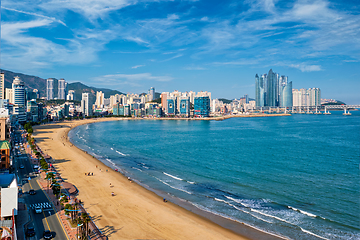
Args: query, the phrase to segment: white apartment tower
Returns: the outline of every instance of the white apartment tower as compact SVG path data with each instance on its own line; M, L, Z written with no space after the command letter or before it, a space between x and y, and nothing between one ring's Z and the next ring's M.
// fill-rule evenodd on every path
M12 84L12 93L13 91L12 98L13 98L12 101L14 103L13 114L17 115L19 123L20 122L25 122L26 120L26 115L25 111L26 107L25 102L25 89L24 84L20 79L19 77L15 77L15 78Z
M64 79L60 79L59 81L58 79L58 99L64 99L65 101L66 93L66 88L67 84L65 80Z
M97 91L96 94L96 100L95 104L97 108L102 108L104 105L104 93L101 91Z
M48 79L47 80L47 100L55 99L54 98L54 79L50 78Z
M89 95L89 93L82 93L81 108L81 113L82 111L83 115L88 116L91 114L92 114L91 109Z

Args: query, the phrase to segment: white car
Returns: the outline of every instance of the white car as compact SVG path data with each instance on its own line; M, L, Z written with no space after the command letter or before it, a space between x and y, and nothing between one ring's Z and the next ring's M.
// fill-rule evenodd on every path
M36 207L35 208L35 213L42 213L42 208L38 206Z

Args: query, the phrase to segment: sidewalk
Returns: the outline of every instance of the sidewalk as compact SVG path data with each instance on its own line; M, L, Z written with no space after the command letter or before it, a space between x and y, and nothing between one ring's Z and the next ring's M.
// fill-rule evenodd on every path
M77 230L76 228L72 228L69 222L64 210L61 210L61 205L56 197L52 192L52 189L48 186L48 182L49 181L45 180L46 174L45 172L41 172L38 181L39 184L48 197L49 199L53 204L53 206L56 211L56 213L63 226L63 227L67 234L70 240L72 240L76 239Z

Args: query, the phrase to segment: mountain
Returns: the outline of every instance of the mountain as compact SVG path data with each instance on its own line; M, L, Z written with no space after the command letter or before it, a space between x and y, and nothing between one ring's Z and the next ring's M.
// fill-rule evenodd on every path
M27 75L25 74L12 72L10 71L1 69L0 71L4 73L5 83L5 88L11 88L13 80L17 75L24 83L25 87L31 90L36 89L40 92L40 97L46 97L46 80L39 77ZM112 95L119 94L123 94L122 92L115 90L108 89L104 88L99 88L91 87L79 82L73 83L68 83L68 90L75 90L75 100L81 101L82 97L82 92L90 92L90 100L94 100L96 97L96 92L101 90L104 94L104 98L108 98ZM54 78L54 95L56 98L57 94L58 80Z
M40 96L46 96L46 80L39 77L27 75L26 74L18 73L13 72L1 69L0 71L4 73L5 83L4 82L5 88L12 88L12 83L15 77L17 76L23 81L26 88L31 89L31 90L36 89L40 92Z

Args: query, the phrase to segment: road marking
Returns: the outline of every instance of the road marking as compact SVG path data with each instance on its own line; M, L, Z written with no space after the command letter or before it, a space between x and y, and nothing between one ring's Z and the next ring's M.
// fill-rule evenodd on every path
M70 239L68 235L67 231L66 231L57 211L54 206L54 204L52 207L56 215L61 226L62 227L65 234L67 238L67 240L71 240ZM37 179L36 180L36 181L40 187L40 188L43 192L49 201L50 202L52 202L48 195L47 194L44 190L39 183Z
M51 231L49 224L45 215L45 214L44 210L43 213L46 223L48 227L48 230Z

